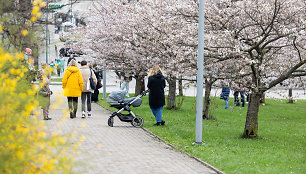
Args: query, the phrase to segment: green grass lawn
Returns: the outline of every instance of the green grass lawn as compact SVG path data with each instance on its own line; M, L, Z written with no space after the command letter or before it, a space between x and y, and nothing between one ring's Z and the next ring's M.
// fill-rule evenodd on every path
M224 110L225 105L223 100L218 99L214 99L213 110L214 108L214 120L203 120L203 146L198 145L194 146L192 144L195 140L195 121L196 117L195 104L195 97L185 97L183 105L180 110L170 110L164 109L163 114L163 118L166 122L166 126L153 126L155 119L148 105L148 97L144 96L141 107L131 108L134 113L141 116L144 120L144 127L161 137L166 141L177 147L179 150L184 151L209 163L219 169L229 174L262 173L269 173L273 174L284 173L306 173L305 159L306 143L305 139L306 133L306 100L299 100L293 104L287 103L287 100L280 100L266 99L266 106L260 106L258 138L254 139L245 139L241 138L244 128L247 109L247 104L245 108L233 106L233 98L230 99L230 109ZM108 107L107 103L101 99L101 105Z
M51 82L62 82L62 78L53 78L52 77Z

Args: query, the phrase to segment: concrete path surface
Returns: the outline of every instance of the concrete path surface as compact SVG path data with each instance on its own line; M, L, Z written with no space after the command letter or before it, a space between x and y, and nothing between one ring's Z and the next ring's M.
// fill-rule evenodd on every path
M80 154L75 159L80 162L74 169L76 172L92 174L178 174L205 174L216 173L216 171L212 170L196 160L186 155L174 150L169 146L155 138L143 129L132 127L130 123L124 123L119 121L117 117L115 119L114 127L109 127L107 124L107 120L111 112L106 110L97 104L93 103L92 106L92 117L83 119L81 117L80 97L79 100L79 106L76 120L68 118L59 127L58 123L64 115L63 109L68 107L66 99L62 96L51 95L51 103L56 103L60 99L64 102L59 105L59 108L50 110L50 115L53 119L49 121L45 121L50 131L59 130L64 133L69 133L75 130L79 136L85 136L84 140L79 148ZM55 94L62 90L60 85L51 85L50 88Z

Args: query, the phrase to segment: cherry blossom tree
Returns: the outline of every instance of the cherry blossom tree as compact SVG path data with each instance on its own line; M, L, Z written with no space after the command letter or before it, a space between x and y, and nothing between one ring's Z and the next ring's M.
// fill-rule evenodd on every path
M194 61L194 54L191 48L176 43L184 39L186 34L180 30L184 25L184 21L179 22L179 17L172 15L172 11L175 10L176 1L167 1L169 2L157 1L131 2L125 5L110 1L102 3L98 3L95 9L91 14L91 21L87 26L77 31L75 35L81 36L85 39L76 39L77 43L82 47L87 47L88 51L87 54L91 52L92 54L99 55L95 60L101 61L110 69L117 70L130 69L136 72L134 73L143 79L145 73L155 64L161 65L169 85L168 108L175 108L176 84L176 80L178 76L190 68L186 62Z
M249 87L245 84L251 84L250 88L251 92L248 108L244 133L244 137L256 137L258 132L258 120L259 102L263 93L285 80L290 78L301 77L306 75L305 58L305 2L301 0L266 0L244 1L233 2L224 0L221 4L209 4L210 8L206 11L210 24L216 26L222 30L227 30L228 32L226 39L215 46L221 54L227 54L228 59L237 66L241 65L239 75L247 75L240 79L231 79L237 83ZM296 78L295 83L302 83ZM232 57L229 55L236 55Z
M217 79L231 79L233 86L238 85L249 89L251 93L251 99L248 108L244 133L244 137L256 137L258 130L258 112L260 99L264 92L268 90L287 79L290 79L291 85L305 85L305 2L301 0L261 0L247 1L215 0L206 2L205 21L205 62L207 93L209 90L209 86ZM198 3L191 0L186 0L187 6L192 8L186 8L182 7L178 10L178 14L191 21L197 21L197 13ZM185 44L196 48L194 40ZM208 96L205 96L205 103L210 101L207 101ZM214 73L214 69L218 72Z

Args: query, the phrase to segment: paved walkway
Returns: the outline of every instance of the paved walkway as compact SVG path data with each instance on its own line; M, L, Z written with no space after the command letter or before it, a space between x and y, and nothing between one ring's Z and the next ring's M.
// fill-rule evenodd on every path
M215 172L196 160L186 155L176 151L166 144L159 141L142 129L132 127L131 124L120 122L117 117L115 120L114 127L109 127L107 124L107 120L110 114L110 112L96 104L92 104L92 118L81 119L80 107L80 97L79 100L79 107L76 120L68 118L60 127L57 123L61 120L61 118L64 114L63 109L68 106L65 98L54 95L51 98L51 102L55 103L58 97L64 102L56 109L51 109L50 115L53 119L50 121L46 121L48 127L50 131L56 130L60 130L64 133L68 133L73 131L77 131L77 134L86 137L79 149L81 154L75 158L81 162L81 163L75 166L74 170L81 173L100 174L171 174L206 174L215 173ZM57 85L51 85L50 87L52 91L56 93L61 90L61 86Z

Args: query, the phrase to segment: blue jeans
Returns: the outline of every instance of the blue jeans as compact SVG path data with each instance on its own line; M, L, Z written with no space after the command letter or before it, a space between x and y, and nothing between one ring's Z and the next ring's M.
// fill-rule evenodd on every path
M229 102L228 98L226 99L225 100L225 109L228 109L229 107Z
M155 116L156 120L156 122L162 122L162 114L163 106L158 108L154 108L150 106L151 109L154 116Z
M91 97L92 93L90 92L82 92L81 96L82 104L82 111L86 112L84 111L86 111L85 105L86 99L87 101L87 111L89 111L90 113L91 109Z

